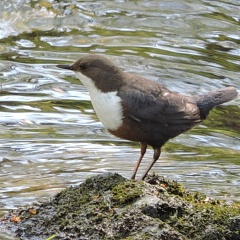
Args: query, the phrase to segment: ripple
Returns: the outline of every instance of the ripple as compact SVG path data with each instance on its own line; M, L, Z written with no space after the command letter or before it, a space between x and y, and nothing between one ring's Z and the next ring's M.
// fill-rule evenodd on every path
M139 154L139 144L117 139L105 130L93 111L88 93L75 76L55 67L56 64L72 62L87 53L101 53L106 55L124 69L152 79L175 91L187 94L200 93L226 86L233 85L240 90L239 73L239 21L238 0L221 1L141 1L76 1L71 3L67 1L1 1L0 6L1 10L0 35L0 151L0 193L2 211L53 195L68 186L78 184L88 177L99 173L112 171L130 177ZM169 178L180 181L190 190L203 192L209 196L230 201L239 201L240 191L239 177L240 101L237 99L212 111L208 119L195 129L172 140L164 146L161 157L152 170ZM153 151L149 149L140 168L139 175L143 172L152 158Z

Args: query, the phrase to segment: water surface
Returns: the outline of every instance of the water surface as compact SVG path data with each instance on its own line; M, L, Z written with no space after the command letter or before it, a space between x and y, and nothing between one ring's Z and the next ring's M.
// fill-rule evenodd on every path
M171 90L187 94L204 92L231 85L240 90L239 72L240 68L240 21L239 16L240 6L237 0L220 1L194 0L172 1L123 1L46 1L28 0L6 1L0 3L1 12L0 31L0 153L0 204L1 216L8 210L27 203L52 196L68 186L81 183L84 179L95 174L111 171L130 177L139 154L139 145L112 136L105 130L93 111L87 91L75 77L74 74L55 67L56 64L70 63L87 53L99 53L107 56L127 71L137 73L163 84ZM209 196L230 201L240 201L240 102L239 98L213 110L208 119L196 128L172 140L163 147L162 156L152 170L167 177L184 183L189 190L204 192ZM149 149L141 166L139 174L143 172L152 157L153 151Z

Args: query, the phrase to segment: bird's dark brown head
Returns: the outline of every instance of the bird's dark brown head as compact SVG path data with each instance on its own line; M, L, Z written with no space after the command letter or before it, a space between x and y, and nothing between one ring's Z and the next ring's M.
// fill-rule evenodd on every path
M84 56L75 62L71 65L57 65L57 67L65 69L74 71L75 73L79 72L92 80L96 86L104 92L117 90L119 86L122 82L122 77L123 73L121 69L109 60L106 58L100 55L94 54L90 54Z

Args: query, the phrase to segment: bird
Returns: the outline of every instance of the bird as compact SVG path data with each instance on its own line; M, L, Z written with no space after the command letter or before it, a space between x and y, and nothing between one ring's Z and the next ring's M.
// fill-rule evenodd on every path
M55 67L75 72L76 77L81 81L88 91L91 99L92 105L99 119L107 130L112 134L120 138L140 143L140 155L132 174L131 179L135 179L138 169L149 145L153 148L153 158L149 165L139 180L144 180L151 169L160 156L162 146L171 139L191 129L203 121L214 107L218 105L232 100L237 97L238 93L236 87L226 87L205 93L192 95L184 95L172 91L160 84L152 80L136 74L126 72L120 67L105 56L98 54L86 54L70 65L58 65Z

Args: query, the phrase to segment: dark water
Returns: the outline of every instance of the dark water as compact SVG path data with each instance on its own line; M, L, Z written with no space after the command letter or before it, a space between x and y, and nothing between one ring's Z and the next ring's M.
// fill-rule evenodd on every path
M215 1L199 0L164 1L152 0L126 1L122 0L110 1L8 1L0 2L1 15L0 28L0 192L0 210L2 215L9 209L37 200L49 197L70 185L78 184L90 176L108 171L117 172L129 178L139 154L139 143L131 143L111 136L102 126L93 111L87 91L72 73L56 68L55 64L70 63L86 53L103 53L127 71L136 72L163 84L172 90L186 94L204 92L226 86L232 85L240 90L240 21L239 17L240 5L238 0ZM188 189L202 192L211 197L216 197L230 201L240 201L240 102L239 98L214 110L206 121L191 131L174 139L164 146L162 157L151 170L184 183ZM152 157L152 149L148 150L139 173L144 170Z

